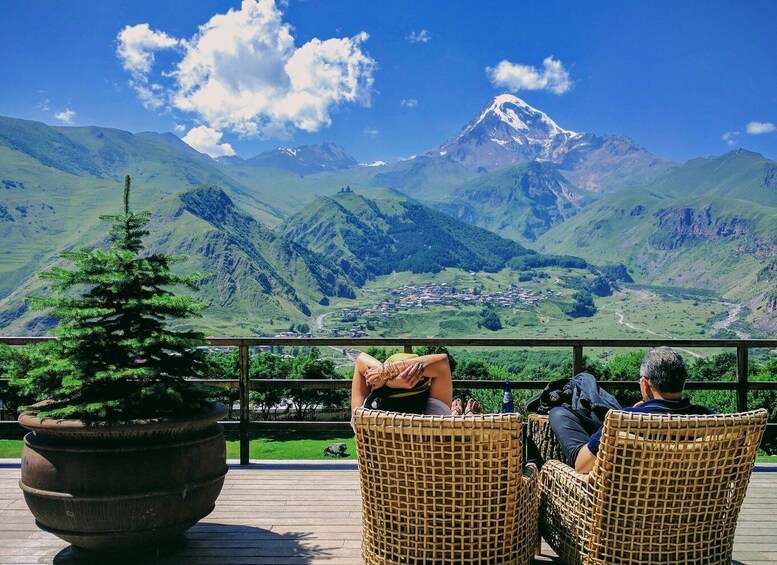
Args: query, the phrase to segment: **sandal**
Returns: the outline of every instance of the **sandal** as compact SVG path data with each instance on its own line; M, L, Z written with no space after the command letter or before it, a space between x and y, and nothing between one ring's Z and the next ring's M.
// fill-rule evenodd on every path
M473 398L468 399L466 407L463 413L465 415L477 415L482 414L482 407L478 401Z
M457 397L453 399L451 407L451 415L458 416L463 415L464 411L464 407L463 407L461 399Z

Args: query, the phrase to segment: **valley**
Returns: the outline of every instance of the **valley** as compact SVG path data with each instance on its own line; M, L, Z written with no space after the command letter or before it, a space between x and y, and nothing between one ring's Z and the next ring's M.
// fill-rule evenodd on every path
M574 318L565 315L559 307L559 302L569 298L574 291L559 284L562 278L571 275L568 269L548 269L545 277L519 282L520 275L507 269L494 273L474 273L453 269L432 275L418 275L407 272L382 276L367 284L357 295L357 299L333 301L328 310L318 315L323 324L314 331L316 336L440 337L637 338L711 338L720 336L712 328L715 319L728 317L735 306L711 292L686 289L673 293L661 288L652 289L637 285L624 285L610 296L594 298L598 310L592 317ZM464 300L441 305L433 301L410 308L383 310L374 306L398 301L397 288L410 286L439 288L440 284L459 289L480 289L480 296L497 296L512 287L523 289L533 297L531 302L504 308L497 303L492 307L504 327L495 331L482 326L480 314L488 300L483 303ZM701 352L690 352L694 357Z

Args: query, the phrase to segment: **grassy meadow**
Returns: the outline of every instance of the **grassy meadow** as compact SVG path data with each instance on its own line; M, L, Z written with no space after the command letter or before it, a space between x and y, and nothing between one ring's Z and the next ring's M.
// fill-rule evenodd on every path
M250 459L267 460L279 459L287 460L302 459L306 460L323 459L334 459L323 456L323 448L332 443L346 443L348 456L339 459L355 459L356 451L353 437L347 438L334 437L326 439L312 439L278 440L265 438L252 440L250 444ZM20 458L23 446L23 440L0 440L0 458ZM240 446L238 441L227 441L227 459L239 459Z
M329 439L305 440L291 440L281 441L269 439L258 439L250 441L250 460L315 460L320 459L334 460L336 459L323 457L323 449L331 443L346 443L348 456L338 460L355 460L356 451L354 438L333 438ZM0 440L0 458L20 458L23 446L22 440ZM239 441L227 441L227 459L239 459ZM757 459L758 462L764 462L777 463L777 456L760 455Z

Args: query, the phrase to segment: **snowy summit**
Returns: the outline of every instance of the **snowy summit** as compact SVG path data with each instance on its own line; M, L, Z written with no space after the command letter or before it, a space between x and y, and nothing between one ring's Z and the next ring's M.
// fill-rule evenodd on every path
M503 94L497 96L458 134L444 143L432 153L469 165L476 162L494 167L503 166L526 160L543 160L556 161L566 152L570 141L579 138L581 134L562 128L543 112L533 107L514 95Z

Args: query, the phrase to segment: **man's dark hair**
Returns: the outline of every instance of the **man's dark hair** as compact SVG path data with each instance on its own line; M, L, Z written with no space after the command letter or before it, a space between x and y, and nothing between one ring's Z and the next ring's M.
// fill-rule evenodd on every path
M669 393L678 393L683 391L688 374L683 358L669 347L659 347L650 350L645 354L640 369L640 376L649 380L652 387L660 392Z

